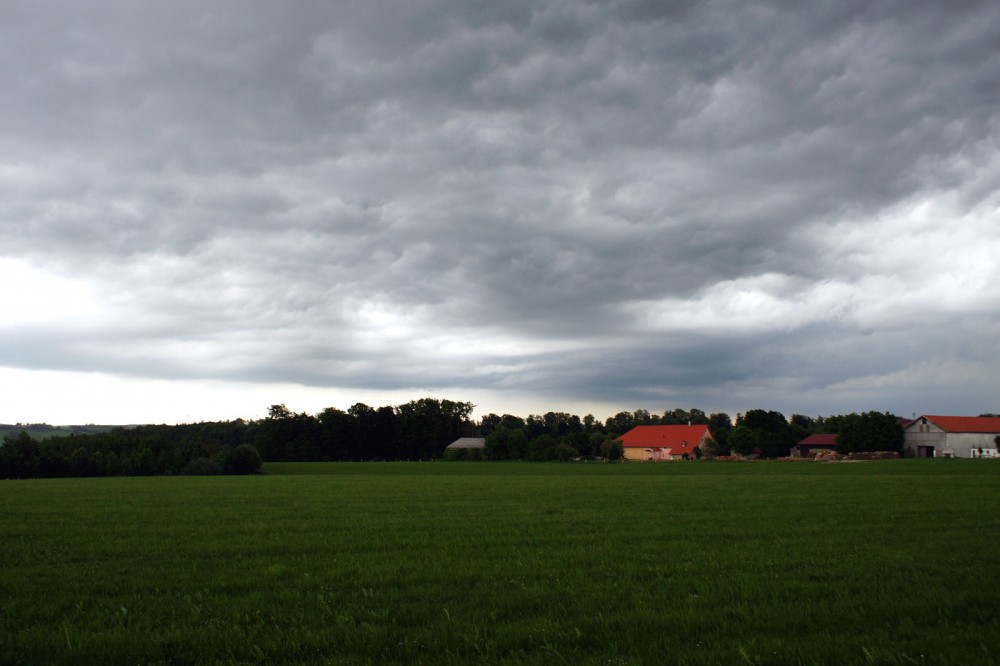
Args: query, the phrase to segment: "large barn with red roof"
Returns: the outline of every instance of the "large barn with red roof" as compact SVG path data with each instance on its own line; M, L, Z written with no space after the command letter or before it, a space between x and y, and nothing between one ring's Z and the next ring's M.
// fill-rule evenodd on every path
M705 443L714 439L707 425L663 425L659 426L637 426L618 438L623 443L623 455L626 460L648 461L694 459L705 449Z
M907 456L923 457L996 458L998 454L1000 431L1000 417L977 417L922 415L908 423L904 428L904 448Z

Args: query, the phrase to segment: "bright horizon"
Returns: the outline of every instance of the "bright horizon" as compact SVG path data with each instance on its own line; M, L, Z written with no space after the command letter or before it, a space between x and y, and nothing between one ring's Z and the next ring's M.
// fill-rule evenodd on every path
M814 413L781 409L780 405L750 403L738 409L714 408L697 404L643 405L620 405L579 402L567 402L551 406L544 404L544 397L521 396L512 400L473 391L429 391L419 394L408 391L384 392L337 390L281 384L268 385L219 382L150 381L90 373L23 372L0 369L0 373L20 389L9 395L0 409L0 423L43 423L51 425L100 425L175 424L265 418L271 405L284 404L293 412L315 415L329 406L344 410L359 402L373 407L396 406L425 397L470 402L476 405L471 418L477 422L488 413L516 415L523 418L548 412L565 412L582 417L590 413L602 423L621 411L632 412L644 409L657 416L674 409L702 409L706 414L727 413L735 423L737 415L755 408L782 412L789 420L794 413L812 417L867 411L890 412L902 417L938 413L974 416L990 410L951 412L934 409L901 411L877 407L859 407L845 412L825 411Z
M338 390L290 385L239 384L222 382L143 381L126 379L97 374L6 372L22 389L0 408L0 423L45 423L51 425L87 425L173 424L265 418L272 404L284 404L293 412L315 415L329 406L344 410L359 402L373 407L394 406L425 397L476 403L472 418L477 421L489 413L507 413L522 417L549 412L567 412L582 417L590 413L602 422L619 412L646 408L641 406L616 408L612 406L586 403L564 403L551 408L535 403L528 397L496 403L479 403L476 398L489 401L491 397L475 391L429 391L419 394L408 391L384 392ZM31 418L13 418L19 413L29 414ZM702 408L697 405L677 406L685 409ZM50 405L45 404L47 398L55 398ZM141 417L121 419L129 414ZM495 410L490 404L504 405ZM45 414L63 415L56 419ZM92 415L106 415L95 420ZM615 410L602 415L607 408ZM60 389L52 394L53 386Z

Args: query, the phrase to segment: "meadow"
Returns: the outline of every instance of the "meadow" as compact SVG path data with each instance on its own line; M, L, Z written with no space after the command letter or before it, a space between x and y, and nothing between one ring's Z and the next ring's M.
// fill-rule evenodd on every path
M62 479L0 481L0 663L209 663L842 664L987 664L1000 662L1000 513L1000 463L962 460L905 460L856 463L727 463L693 462L649 464L413 463L269 463L261 476Z

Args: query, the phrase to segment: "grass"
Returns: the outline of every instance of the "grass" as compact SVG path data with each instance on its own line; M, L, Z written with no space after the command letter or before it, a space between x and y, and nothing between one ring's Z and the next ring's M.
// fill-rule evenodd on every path
M992 461L906 460L850 464L702 463L608 465L451 463L267 464L264 476L36 480L0 482L0 663L623 663L996 664L1000 653L1000 584L998 559L1000 466Z

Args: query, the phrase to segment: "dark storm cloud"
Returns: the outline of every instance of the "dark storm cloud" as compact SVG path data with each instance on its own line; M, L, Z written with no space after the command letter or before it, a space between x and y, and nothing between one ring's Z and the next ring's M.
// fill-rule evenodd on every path
M938 359L961 382L968 367L994 368L998 314L995 223L1000 187L1000 8L990 3L919 3L537 2L469 3L439 1L389 3L6 3L1 10L0 201L4 256L92 288L96 305L86 329L69 320L4 325L3 366L99 370L145 377L223 378L365 388L481 388L618 404L642 401L738 409L753 399L808 412L869 408L875 391L900 395L883 408L905 410L913 401L941 396L954 411L986 410L981 401L964 409L948 381L928 382L927 365Z

